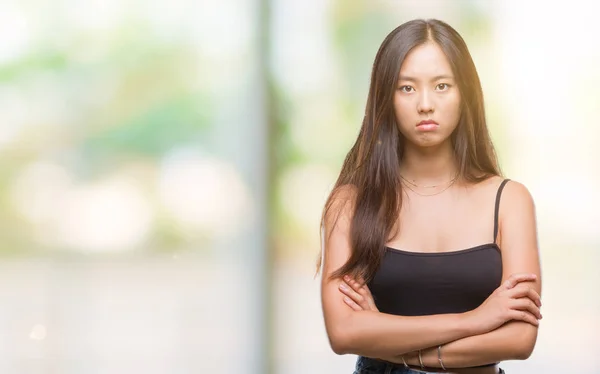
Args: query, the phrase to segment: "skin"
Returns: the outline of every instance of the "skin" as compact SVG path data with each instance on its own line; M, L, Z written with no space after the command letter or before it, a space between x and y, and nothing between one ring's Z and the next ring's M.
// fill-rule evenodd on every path
M460 105L461 96L455 81L450 64L441 49L435 43L428 43L414 49L406 58L401 68L394 99L394 109L398 128L407 141L406 145L407 151L412 154L417 153L439 154L451 151L452 147L450 136L457 126L461 113ZM417 124L423 120L431 119L439 123L439 128L432 132L424 132L418 131Z
M489 363L528 358L536 342L538 322L541 317L540 309L541 279L534 204L528 190L519 182L509 181L503 191L499 213L499 235L496 241L501 250L503 267L502 285L478 308L468 313L414 317L395 316L378 312L367 287L358 280L330 279L330 275L345 263L351 253L349 240L354 194L352 187L344 186L335 193L336 203L325 218L325 244L321 290L326 329L333 349L338 354L352 353L402 363L402 356L409 365L418 367L417 350L421 350L424 363L427 367L438 368L437 346L442 344L443 360L449 372L463 374L486 374L495 372L494 368L468 368ZM475 185L461 180L450 183L457 170L450 138L460 119L460 95L448 60L436 44L428 43L412 50L401 67L394 102L397 124L406 141L400 174L418 186L438 186L428 187L403 186L404 201L393 237L389 238L387 246L415 252L449 252L492 242L494 201L501 178L492 177ZM420 132L416 124L431 118L439 124L434 131Z

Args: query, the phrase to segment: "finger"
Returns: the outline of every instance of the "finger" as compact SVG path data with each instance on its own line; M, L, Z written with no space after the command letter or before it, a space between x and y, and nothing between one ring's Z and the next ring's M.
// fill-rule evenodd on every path
M528 297L535 302L537 306L541 308L542 304L540 295L532 288L530 288Z
M515 273L510 276L503 284L506 289L510 289L514 287L521 282L529 281L533 281L538 277L534 274L528 273Z
M512 301L511 306L512 309L526 311L530 313L539 319L543 318L539 308L537 306L530 298L524 297L525 298L516 299Z
M359 292L365 295L366 295L370 296L371 294L370 290L366 284L362 284L362 286L360 288Z
M363 308L363 310L370 310L379 311L375 304L373 297L367 285L358 281L357 281L349 276L344 277L345 282L343 283L350 288L343 291L342 289L343 293L349 296Z
M514 298L518 298L523 297L529 295L529 291L531 287L531 286L525 283L522 283L508 290L506 290L506 295L509 297Z
M344 298L344 302L352 308L353 310L358 311L362 311L363 309L363 308L351 299L349 297L345 296Z
M362 285L366 285L366 283L363 277L359 276L357 279L357 282Z
M356 292L357 292L363 296L363 297L368 298L372 297L370 291L366 285L363 285L363 286L356 290Z
M503 284L503 285L506 289L510 289L516 286L518 283L526 281L532 281L536 279L538 277L534 274L528 273L515 273L517 274L512 274Z
M508 291L507 295L512 298L521 298L525 297L531 300L539 307L541 307L541 300L540 296L535 289L525 284L521 284Z
M369 289L365 282L361 280L355 280L355 279L345 275L344 279L346 283L347 284L356 292L361 294L365 296L371 296L370 290Z
M352 288L353 289L357 292L359 292L363 286L365 284L358 282L358 281L354 279L350 279L350 280L348 283Z
M520 298L526 297L530 299L539 307L541 307L541 300L540 296L535 289L525 284L519 284L519 285L510 290L506 291L508 296L515 299Z
M378 309L376 305L373 297L368 287L369 286L363 285L360 290L359 293L361 294L368 304L369 308L372 310L378 311Z
M516 310L512 310L510 314L511 319L513 320L517 320L529 323L535 326L539 326L539 320L533 315L532 314L525 311Z
M340 291L347 296L357 303L359 304L363 303L364 299L364 297L352 289L347 283L343 282L341 282L339 287Z

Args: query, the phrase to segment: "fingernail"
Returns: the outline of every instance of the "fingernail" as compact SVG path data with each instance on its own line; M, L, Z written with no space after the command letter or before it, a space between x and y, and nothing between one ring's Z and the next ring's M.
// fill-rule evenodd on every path
M346 286L344 284L340 284L339 288L343 290L346 290Z
M346 281L349 281L350 277L347 275L345 276L344 277L343 279Z

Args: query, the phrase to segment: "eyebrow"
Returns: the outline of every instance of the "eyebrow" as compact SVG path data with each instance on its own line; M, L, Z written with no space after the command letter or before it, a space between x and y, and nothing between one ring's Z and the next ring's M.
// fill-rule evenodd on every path
M443 79L454 79L454 77L450 75L439 75L432 78L431 81L435 81ZM418 79L408 76L401 76L400 75L399 80L404 81L410 81L414 82L418 81Z

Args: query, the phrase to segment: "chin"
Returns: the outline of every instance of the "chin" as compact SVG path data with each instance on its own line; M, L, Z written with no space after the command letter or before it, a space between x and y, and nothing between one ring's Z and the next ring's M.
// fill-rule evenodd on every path
M451 143L449 137L445 138L437 136L432 136L429 135L425 136L421 136L415 139L409 139L409 143L413 146L419 148L435 148L443 146Z

